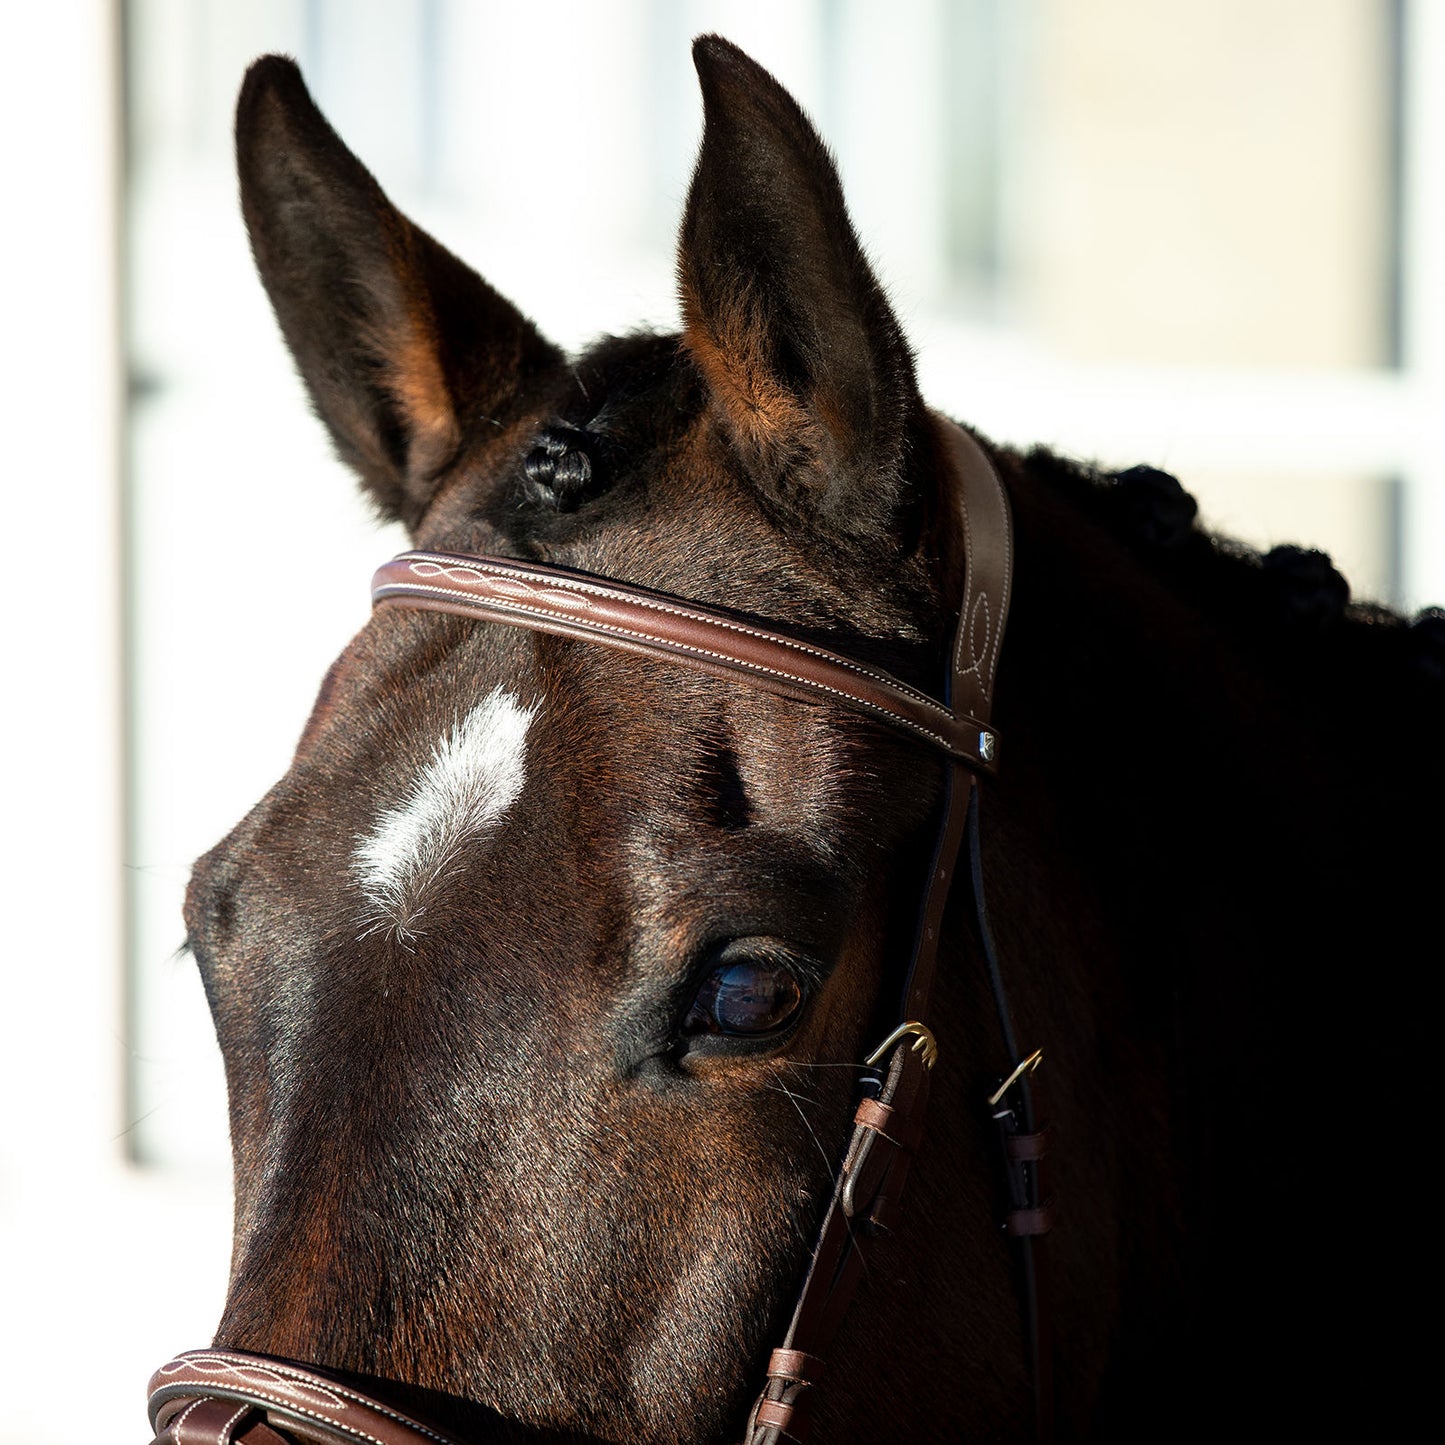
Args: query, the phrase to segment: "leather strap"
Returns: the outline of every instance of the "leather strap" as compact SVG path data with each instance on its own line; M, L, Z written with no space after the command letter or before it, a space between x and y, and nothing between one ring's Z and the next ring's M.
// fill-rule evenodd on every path
M921 1138L931 1062L916 1033L890 1039L892 1054L877 1099L863 1098L855 1115L855 1126L783 1346L772 1358L801 1351L812 1357L826 1358L859 1278L870 1238L895 1227L913 1151ZM960 427L935 416L936 435L954 478L965 549L964 591L953 649L947 699L955 711L978 721L985 736L991 736L991 712L999 650L1008 610L1012 573L1011 519L1001 481L980 445ZM912 956L902 992L900 1024L922 1024L928 1017L943 918L955 876L977 780L969 761L955 753L946 779L942 819ZM751 1413L743 1445L772 1445L807 1439L809 1405L817 1378L802 1379L770 1367L768 1380Z
M453 1438L332 1379L287 1361L235 1351L199 1350L180 1355L156 1371L149 1384L149 1414L157 1445L322 1445L455 1445Z
M407 552L383 565L374 576L372 594L374 605L396 604L480 618L584 639L647 655L661 654L691 668L746 681L761 688L810 701L828 700L871 716L979 769L992 770L998 740L981 720L953 710L889 674L788 635L755 626L744 618L664 594L549 565L442 552ZM976 605L980 620L990 614L990 603L981 598ZM980 621L979 637L988 632Z
M962 428L935 414L935 431L960 485L959 500L965 547L964 595L957 624L949 698L955 713L978 716L987 722L991 715L997 666L1011 598L1013 560L1012 523L1006 495L995 469L977 440Z
M977 936L981 944L1009 1066L986 1100L1001 1143L1002 1170L1006 1187L1004 1229L1016 1244L1021 1309L1033 1396L1034 1439L1042 1444L1054 1438L1053 1404L1052 1337L1043 1236L1053 1227L1053 1202L1044 1194L1043 1171L1047 1133L1038 1115L1035 1074L1042 1057L1041 1050L1023 1058L1018 1047L1001 970L988 918L982 873L980 806L976 791L970 803L967 823Z

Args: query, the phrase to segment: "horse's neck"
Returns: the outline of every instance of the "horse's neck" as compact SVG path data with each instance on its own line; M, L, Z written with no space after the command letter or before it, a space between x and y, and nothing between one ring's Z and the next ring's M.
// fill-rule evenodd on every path
M1070 1353L1061 1411L1081 1414L1102 1389L1104 1418L1122 1439L1217 1371L1250 1390L1247 1370L1353 1335L1337 1288L1323 1294L1319 1266L1377 1205L1368 1168L1331 1176L1324 1203L1315 1170L1348 1138L1374 1141L1385 1157L1411 1150L1410 1114L1382 1109L1381 1078L1394 1099L1425 1089L1429 1009L1410 1010L1420 935L1433 936L1430 850L1405 837L1414 810L1440 806L1440 761L1404 689L1357 695L1360 676L1340 672L1337 693L1328 655L1313 672L1277 661L1305 643L1284 632L1258 646L1245 613L1208 605L1171 575L1169 560L1131 547L1027 470L1012 480L1018 535L1018 582L999 683L1004 772L983 799L990 902L1023 1052L1040 1047L1061 1223L1052 1240L1056 1326ZM965 917L958 917L959 951L948 1016L972 1050L941 1109L978 1115L977 1084L1000 1048ZM1366 1271L1358 1252L1344 1263L1381 1318L1399 1306L1383 1273ZM1269 1306L1234 1318L1267 1279ZM953 1144L980 1155L979 1135L961 1132Z
M1332 710L1328 673L1312 692L1241 635L1250 618L1200 604L1162 558L1134 548L1023 464L1010 480L1018 536L1015 596L999 679L1002 774L984 785L982 823L989 904L1021 1051L1045 1050L1037 1080L1050 1135L1048 1170L1060 1221L1047 1243L1062 1436L1089 1422L1112 1439L1181 1428L1180 1400L1225 1419L1265 1386L1260 1369L1302 1369L1333 1335L1368 1352L1334 1292L1322 1297L1319 1265L1372 1209L1370 1170L1313 1178L1344 1137L1380 1140L1394 1128L1385 1156L1409 1154L1409 1112L1378 1116L1383 1096L1372 1080L1422 1089L1429 1011L1396 1007L1409 930L1427 921L1429 864L1391 839L1389 829L1407 817L1410 770L1393 761L1345 767L1358 731L1346 677ZM1026 1438L1029 1398L1014 1257L999 1229L1003 1181L984 1098L1005 1059L965 888L953 899L934 1015L942 1054L901 1235L878 1251L839 1361L841 1376L892 1381L884 1395L836 1394L837 1438L900 1437L945 1417L972 1438ZM1382 1318L1401 1310L1379 1272L1351 1280ZM1395 717L1388 729L1421 748L1422 728ZM1439 762L1421 784L1439 805Z

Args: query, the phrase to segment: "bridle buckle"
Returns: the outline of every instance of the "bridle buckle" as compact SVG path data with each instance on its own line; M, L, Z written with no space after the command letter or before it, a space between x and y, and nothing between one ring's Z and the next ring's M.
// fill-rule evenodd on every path
M1000 1085L995 1092L988 1097L987 1102L990 1107L995 1107L1001 1102L1008 1092L1023 1076L1036 1070L1042 1061L1042 1049L1037 1049L1020 1062Z
M908 1021L896 1028L865 1060L865 1066L874 1067L883 1060L893 1046L908 1036L916 1036L911 1048L914 1053L921 1053L924 1066L931 1071L937 1061L938 1047L935 1036L927 1026L917 1021Z

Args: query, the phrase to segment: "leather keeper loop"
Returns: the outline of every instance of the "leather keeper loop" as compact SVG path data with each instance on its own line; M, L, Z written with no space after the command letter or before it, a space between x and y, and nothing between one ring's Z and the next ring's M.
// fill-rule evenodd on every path
M901 1214L901 1200L884 1194L878 1194L867 1212L866 1224L875 1232L888 1233L895 1229Z
M793 1381L805 1386L817 1385L825 1371L825 1362L820 1358L800 1350L779 1348L772 1351L767 1372L770 1377Z
M875 1215L873 1201L885 1188L896 1197L901 1197L912 1153L891 1136L861 1122L855 1128L849 1151L845 1158L839 1202L847 1218ZM892 1121L911 1119L915 1142L919 1139L926 1104L929 1074L921 1054L909 1048L895 1049L881 1100L867 1101L889 1110ZM891 1219L875 1221L884 1227L891 1227Z
M890 1105L880 1103L875 1099L866 1097L860 1101L855 1114L855 1124L880 1135L890 1143L903 1150L914 1152L921 1141L922 1131L922 1120L908 1120Z
M1005 1148L1010 1161L1019 1163L1041 1161L1047 1154L1047 1131L1042 1128L1033 1133L1010 1135L1005 1140Z
M797 1429L789 1429L795 1422L795 1406L778 1401L764 1399L758 1404L755 1417L755 1423L758 1427L775 1430L793 1440L802 1441L806 1438L806 1431L799 1422Z
M1027 1237L1043 1235L1049 1232L1052 1227L1054 1218L1054 1202L1050 1200L1038 1207L1012 1210L1006 1215L1004 1228L1011 1237Z
M180 1445L228 1445L245 1436L236 1429L254 1413L249 1405L226 1399L199 1399L174 1412L163 1428L161 1437Z

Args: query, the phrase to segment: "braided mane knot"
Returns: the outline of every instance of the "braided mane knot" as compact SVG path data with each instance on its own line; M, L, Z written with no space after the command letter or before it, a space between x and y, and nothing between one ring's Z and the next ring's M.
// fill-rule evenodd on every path
M1125 524L1139 539L1151 545L1172 548L1181 545L1191 534L1198 508L1195 500L1172 475L1151 467L1139 465L1114 474L1116 505Z
M1410 624L1410 634L1414 647L1414 664L1420 676L1436 688L1445 685L1445 608L1431 607L1421 611Z
M1321 551L1292 545L1276 546L1260 560L1267 578L1273 583L1276 602L1282 616L1288 623L1320 632L1341 618L1350 599L1350 589L1347 581L1334 566L1329 556Z
M523 463L529 498L564 511L573 510L598 489L593 454L598 440L593 434L574 427L559 423L544 427Z

